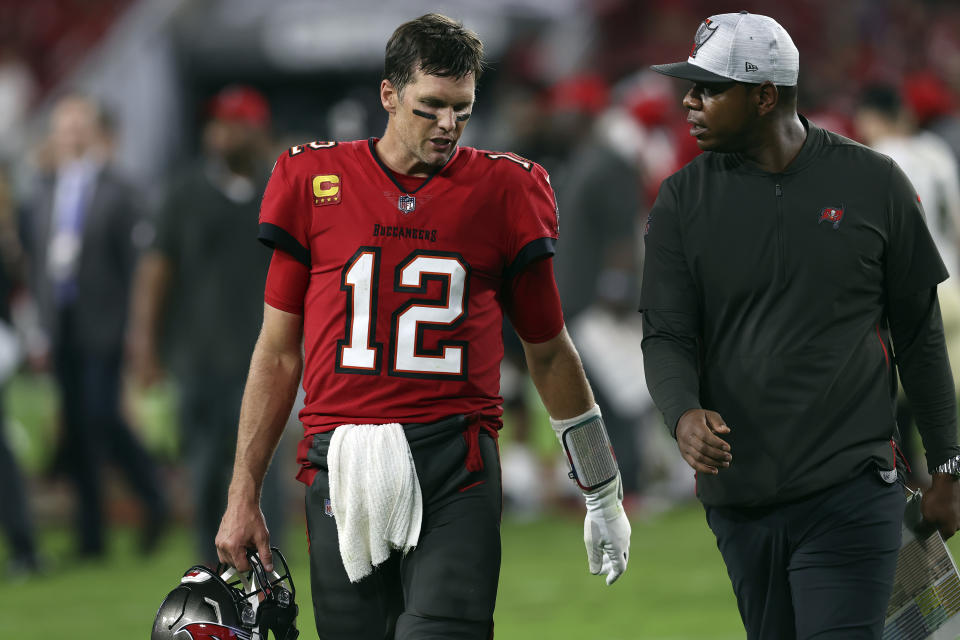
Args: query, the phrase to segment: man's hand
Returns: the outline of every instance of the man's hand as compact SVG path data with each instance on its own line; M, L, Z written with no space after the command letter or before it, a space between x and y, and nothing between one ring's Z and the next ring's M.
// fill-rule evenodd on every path
M220 526L215 543L220 561L234 567L241 572L249 571L250 567L247 558L247 549L256 549L266 571L272 571L273 567L269 536L264 517L257 503L240 502L236 504L231 501L228 505Z
M587 512L584 524L584 540L586 547L590 572L595 575L606 574L606 584L611 585L625 572L628 562L631 526L622 506L622 490L619 476L592 494L585 494Z
M718 474L720 469L728 468L732 461L731 449L729 444L718 436L718 434L727 434L731 431L717 412L699 409L690 409L683 414L677 424L676 437L680 453L689 466L699 473Z
M921 505L921 512L924 520L937 528L944 539L951 537L960 527L960 479L949 474L934 473L932 485L923 495Z

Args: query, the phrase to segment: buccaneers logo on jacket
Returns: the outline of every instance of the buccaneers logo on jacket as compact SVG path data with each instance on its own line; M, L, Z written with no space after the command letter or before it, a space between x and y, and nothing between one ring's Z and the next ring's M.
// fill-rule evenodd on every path
M837 207L828 207L823 208L820 213L818 223L819 224L825 221L832 223L834 229L838 229L841 222L844 216L844 210L843 206Z

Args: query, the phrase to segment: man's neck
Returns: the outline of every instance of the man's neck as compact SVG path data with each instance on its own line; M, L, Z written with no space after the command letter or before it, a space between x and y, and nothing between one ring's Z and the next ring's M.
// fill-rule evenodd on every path
M103 158L95 153L89 152L82 155L74 155L66 158L62 158L56 165L56 173L59 175L64 175L68 173L92 175L98 172L104 164Z
M779 173L785 170L799 154L807 137L807 131L796 112L773 121L759 134L757 144L743 152L744 156L761 170L771 173Z
M380 160L387 168L396 173L414 177L428 177L435 173L439 167L424 164L411 154L407 150L392 133L389 125L382 139L381 137L374 145L374 150Z

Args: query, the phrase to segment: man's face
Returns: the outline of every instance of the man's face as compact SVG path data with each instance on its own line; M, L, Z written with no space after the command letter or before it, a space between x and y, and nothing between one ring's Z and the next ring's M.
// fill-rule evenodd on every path
M752 86L732 81L728 83L695 83L684 96L682 104L688 111L688 121L691 125L690 134L695 137L700 149L719 152L736 152L745 149L749 144L757 116L756 109L751 100Z
M207 151L223 159L232 170L241 173L249 172L255 166L261 155L266 133L265 128L240 121L217 119L213 119L207 123L204 134L204 140Z
M51 115L50 126L50 135L58 160L62 162L80 158L96 143L98 130L96 107L87 100L77 97L69 97L64 99L55 106Z
M446 162L455 150L458 141L470 116L474 103L475 79L472 73L460 78L429 75L417 70L408 84L397 94L388 81L384 81L381 94L385 101L391 105L392 125L398 140L413 168L410 173L435 170Z

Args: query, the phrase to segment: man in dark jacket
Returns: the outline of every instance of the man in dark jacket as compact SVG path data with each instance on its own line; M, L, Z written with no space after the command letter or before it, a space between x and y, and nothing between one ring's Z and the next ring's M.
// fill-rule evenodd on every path
M648 224L641 308L644 315L644 356L648 385L687 463L697 472L698 494L725 561L749 638L880 638L894 578L905 499L897 482L894 407L897 372L915 408L933 484L923 497L923 516L948 537L960 524L960 464L953 388L935 287L948 276L923 220L923 211L912 185L891 159L814 125L795 112L799 55L787 32L771 18L745 13L712 16L701 24L687 62L653 66L656 71L693 82L683 101L694 136L705 153L663 183Z
M262 297L271 253L254 240L258 223L258 208L269 171L269 108L265 97L249 86L227 86L213 97L203 133L203 157L185 168L169 185L164 203L157 216L155 241L143 256L136 271L131 323L132 369L139 382L147 386L159 377L161 352L177 383L182 451L190 472L196 541L199 557L212 565L217 561L214 540L225 505L247 366L262 320ZM264 495L264 506L273 539L282 546L284 526L283 466L272 468Z

